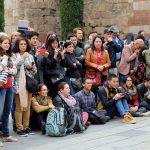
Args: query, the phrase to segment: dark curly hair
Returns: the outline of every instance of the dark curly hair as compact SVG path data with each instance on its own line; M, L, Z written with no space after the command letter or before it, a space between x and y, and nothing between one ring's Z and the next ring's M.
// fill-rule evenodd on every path
M19 45L19 44L21 41L25 41L27 43L27 47L26 52L29 52L31 49L31 47L27 38L21 38L17 40L14 45L13 50L14 53L20 52Z

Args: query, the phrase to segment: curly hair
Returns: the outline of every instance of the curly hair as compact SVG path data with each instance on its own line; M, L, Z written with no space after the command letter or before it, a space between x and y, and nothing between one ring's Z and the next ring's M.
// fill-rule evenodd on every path
M31 47L28 40L25 38L21 38L17 40L14 45L13 50L14 53L20 52L19 45L19 44L21 41L25 41L27 45L26 53L27 51L28 53L31 49Z

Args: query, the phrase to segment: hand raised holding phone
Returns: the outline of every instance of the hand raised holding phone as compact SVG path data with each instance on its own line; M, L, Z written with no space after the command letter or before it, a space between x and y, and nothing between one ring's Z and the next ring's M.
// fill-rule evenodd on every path
M57 59L59 51L60 50L56 49L54 51L54 58Z

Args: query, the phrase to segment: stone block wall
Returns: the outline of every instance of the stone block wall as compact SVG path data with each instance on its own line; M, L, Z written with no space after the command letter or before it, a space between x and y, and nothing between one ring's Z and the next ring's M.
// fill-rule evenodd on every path
M150 0L84 0L84 20L83 20L85 25L84 29L87 33L91 31L97 31L102 33L105 28L113 25L117 25L120 30L125 32L130 32L137 33L140 29L144 29L148 33L150 33L150 5ZM29 25L37 31L43 34L51 30L55 31L60 36L60 9L59 11L60 4L60 0L5 0L5 32L11 33L17 30L17 21L20 19L25 19L29 20Z

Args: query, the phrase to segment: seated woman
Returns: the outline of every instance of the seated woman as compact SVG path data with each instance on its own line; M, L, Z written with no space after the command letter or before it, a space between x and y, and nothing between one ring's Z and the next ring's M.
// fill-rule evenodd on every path
M141 117L143 116L142 111L142 109L139 109L139 104L138 93L136 88L133 83L133 81L131 77L132 76L126 76L124 81L124 85L123 86L125 90L125 94L126 96L127 102L131 111L132 116L135 117Z
M80 110L79 105L75 98L70 95L70 88L68 84L69 83L63 82L61 82L58 86L58 91L59 89L57 96L54 98L53 103L55 107L61 107L65 108L66 111L70 108L78 107ZM86 125L88 118L88 114L86 112L82 112L83 124Z
M46 86L47 85L41 84L38 86L38 95L33 97L32 96L31 102L32 102L31 104L33 109L33 113L31 117L33 119L29 121L33 122L30 124L34 124L36 123L32 121L35 120L37 122L36 126L37 124L41 127L42 133L43 134L45 134L45 125L47 116L49 111L53 108L54 108L54 107L50 98L47 96L48 90Z

